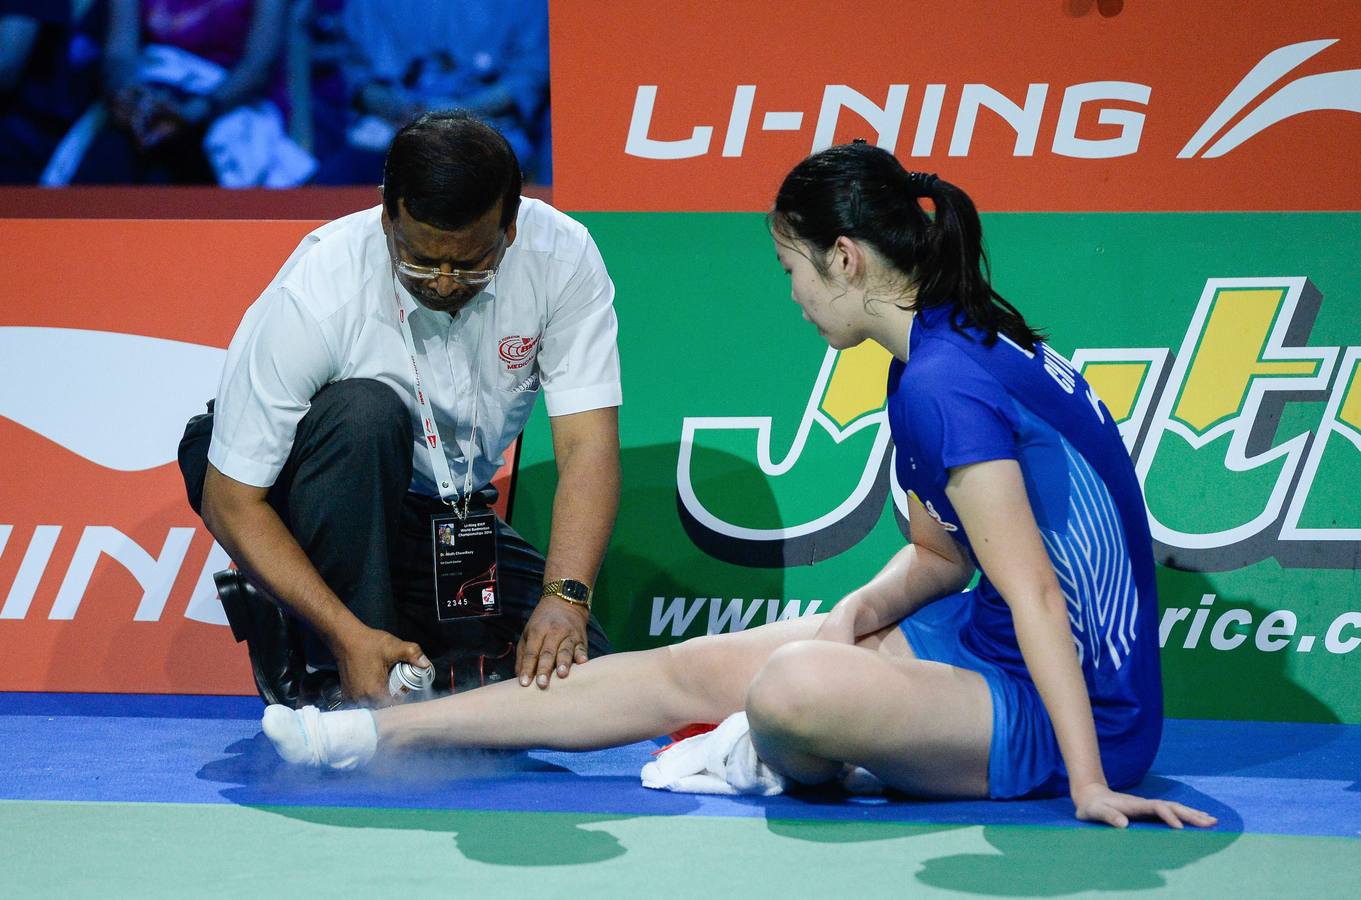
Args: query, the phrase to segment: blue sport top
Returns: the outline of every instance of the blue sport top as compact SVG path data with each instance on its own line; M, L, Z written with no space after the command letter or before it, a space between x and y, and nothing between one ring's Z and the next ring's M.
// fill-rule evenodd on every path
M1031 354L1001 335L991 347L984 344L982 331L965 325L963 335L951 326L952 306L921 310L912 324L907 363L893 361L888 376L888 410L899 481L952 536L971 549L970 541L944 491L950 468L991 460L1014 459L1020 466L1031 506L1067 604L1072 635L1083 672L1104 757L1112 752L1131 763L1150 763L1161 735L1162 699L1157 626L1158 610L1151 540L1141 489L1111 414L1069 362L1043 343ZM1017 643L1011 611L983 572L961 640L968 649L1014 676L1030 679Z

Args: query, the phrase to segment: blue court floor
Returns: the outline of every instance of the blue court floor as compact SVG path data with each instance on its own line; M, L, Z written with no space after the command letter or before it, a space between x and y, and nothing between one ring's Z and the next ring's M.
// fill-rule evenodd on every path
M642 789L637 772L657 745L648 743L593 753L446 753L392 760L359 773L320 773L286 768L258 729L260 703L253 698L39 694L0 695L0 896L355 896L431 890L461 896L856 896L963 894L1037 896L1151 892L1189 896L1361 897L1361 726L1169 720L1159 758L1141 790L1206 809L1221 820L1214 830L1175 833L1156 825L1136 825L1126 833L1074 821L1068 801L922 802L899 798L849 798L833 792L759 799L675 795Z

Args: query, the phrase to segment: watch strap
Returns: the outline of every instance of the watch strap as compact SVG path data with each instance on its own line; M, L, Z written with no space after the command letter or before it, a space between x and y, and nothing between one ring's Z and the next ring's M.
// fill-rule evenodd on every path
M572 604L590 609L593 596L593 590L585 583L571 579L557 579L543 584L541 596L555 596Z

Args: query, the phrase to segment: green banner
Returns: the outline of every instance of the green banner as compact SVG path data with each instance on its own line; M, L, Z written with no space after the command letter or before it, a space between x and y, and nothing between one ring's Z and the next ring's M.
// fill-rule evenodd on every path
M984 216L995 285L1081 369L1117 417L1146 490L1159 564L1164 677L1169 716L1361 722L1361 415L1361 214L1027 214ZM875 346L831 352L796 310L759 214L599 213L577 215L594 233L616 284L625 395L621 416L624 492L616 530L598 588L601 621L620 649L648 647L824 610L872 575L904 541L906 502L890 474L893 449L883 408L887 354ZM532 542L545 546L555 471L542 408L525 431L513 522Z

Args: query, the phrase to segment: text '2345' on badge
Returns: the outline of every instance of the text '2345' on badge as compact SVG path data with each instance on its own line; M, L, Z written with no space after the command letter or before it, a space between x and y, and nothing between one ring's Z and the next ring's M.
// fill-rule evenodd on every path
M499 616L501 609L497 584L497 519L492 511L473 513L462 519L449 514L432 516L432 534L434 559L436 614L439 621Z

